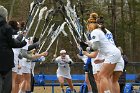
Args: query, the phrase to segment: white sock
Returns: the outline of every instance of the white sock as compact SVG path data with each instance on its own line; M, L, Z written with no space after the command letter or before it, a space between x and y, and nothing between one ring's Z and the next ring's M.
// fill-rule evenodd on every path
M72 89L71 93L75 93L74 89L73 91Z
M18 93L22 93L22 92L21 88L18 92Z
M94 93L91 91L89 92L87 93Z
M108 91L104 91L104 93L111 93L110 90L106 90Z
M20 89L18 93L26 93L24 92L21 90Z

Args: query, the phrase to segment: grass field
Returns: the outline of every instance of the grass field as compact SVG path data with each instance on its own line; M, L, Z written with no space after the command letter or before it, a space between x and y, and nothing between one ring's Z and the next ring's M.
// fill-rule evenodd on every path
M34 92L35 93L52 93L52 87L47 87L49 86L45 87L45 90L44 87L35 87ZM57 87L54 87L54 93L61 93L61 90L59 86L55 86ZM74 88L75 88L77 93L79 93L80 87L81 86L74 86ZM133 86L135 87L132 89L137 90L140 88L140 86ZM64 89L66 89L67 86L66 85ZM138 93L140 93L139 91Z
M52 93L52 87L50 87L46 86L48 87L43 88L45 87L35 87L34 92L35 93ZM61 90L59 86L55 86L57 87L54 87L54 93L61 93ZM74 86L74 88L75 88L77 93L79 93L80 87L81 86ZM67 86L65 86L64 88L65 90Z

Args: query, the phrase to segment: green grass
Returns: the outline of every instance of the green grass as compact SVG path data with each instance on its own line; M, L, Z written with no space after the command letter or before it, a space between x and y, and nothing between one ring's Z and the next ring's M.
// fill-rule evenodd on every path
M34 92L35 93L52 93L52 87L50 87L46 86L44 90L44 87L35 87ZM60 86L55 86L54 89L54 93L61 93L61 89ZM80 87L81 86L74 86L74 89L76 89L76 92L79 93ZM64 88L65 90L67 86L65 86Z

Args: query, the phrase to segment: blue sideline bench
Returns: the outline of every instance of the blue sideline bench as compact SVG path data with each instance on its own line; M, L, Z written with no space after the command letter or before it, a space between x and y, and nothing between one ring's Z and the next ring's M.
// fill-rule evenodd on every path
M126 81L130 82L128 81L130 81L133 86L140 86L140 83L135 83L136 77L137 79L137 74L126 74Z
M61 86L59 85L61 84L57 83L54 82L58 80L56 75L42 75L45 77L43 77L45 81L49 81L52 83L45 83L42 85L41 83L40 85L36 83L35 82L35 86L52 86L52 93L54 93L54 87L57 86ZM84 74L80 74L78 75L70 75L72 76L72 80L75 81L83 81L82 83L73 83L74 86L81 86L82 85L84 81L85 79L85 75ZM39 77L39 75L35 75L34 77L36 82ZM68 84L66 83L63 85L68 86Z
M124 93L133 93L131 92L136 93L140 93L139 89L134 89L133 85L134 86L140 86L140 83L135 83L135 81L137 77L137 75L135 74L126 74L126 79L127 83L125 85L124 89Z
M54 88L55 86L59 86L61 84L57 83L54 82L59 80L57 79L56 75L42 75L45 77L43 77L45 81L49 81L52 83L46 83L46 82L42 85L40 85L36 83L35 82L35 86L52 86L52 93L54 93ZM83 74L75 74L77 75L72 75L72 80L75 81L83 81L82 83L73 83L74 86L81 86L82 85L84 81L85 79L85 75ZM129 83L129 80L133 86L140 86L140 83L134 83L134 82L137 77L137 75L135 74L126 74L126 79ZM35 80L36 82L37 80L39 76L40 75L36 75L34 76ZM68 86L68 84L66 83L63 85Z
M136 74L126 74L126 80L134 80L138 77L137 76Z

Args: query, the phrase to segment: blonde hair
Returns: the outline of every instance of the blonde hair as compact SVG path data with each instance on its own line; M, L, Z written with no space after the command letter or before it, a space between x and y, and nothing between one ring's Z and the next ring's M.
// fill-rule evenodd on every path
M0 5L0 16L3 16L1 17L6 18L8 16L8 12L6 8L5 7Z
M98 19L98 14L96 13L91 13L89 19L87 21L87 30L90 31L94 30L94 29L98 28L98 24L96 22L97 17Z
M98 14L96 13L91 13L89 19L88 18L87 23L96 23L96 19L98 18Z
M89 23L87 26L87 30L90 31L94 30L94 29L98 28L98 24L94 23Z
M98 14L96 13L91 13L90 15L90 19L91 18L97 19L98 18Z
M96 23L96 19L90 18L87 20L87 23Z

